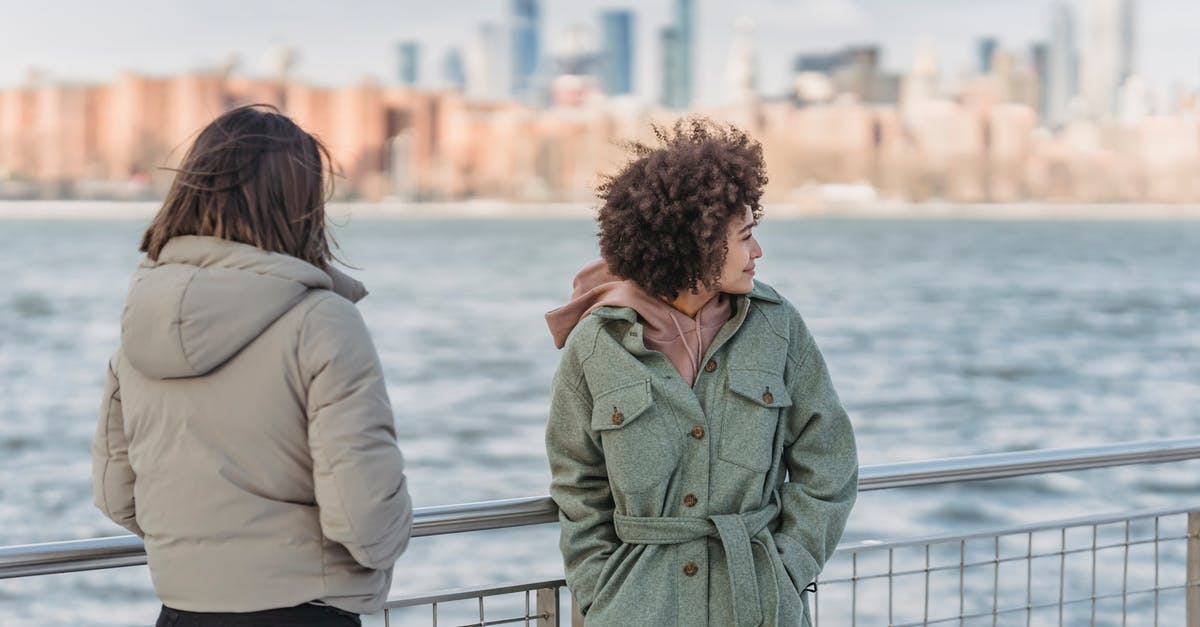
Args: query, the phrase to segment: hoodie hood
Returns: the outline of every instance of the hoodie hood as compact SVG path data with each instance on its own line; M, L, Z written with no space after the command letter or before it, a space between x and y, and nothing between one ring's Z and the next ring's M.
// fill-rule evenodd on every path
M145 257L134 275L122 315L121 351L135 369L149 377L163 379L201 376L217 368L261 334L273 322L296 305L312 289L330 289L355 302L367 294L362 284L331 267L326 271L289 255L268 252L250 245L204 236L179 236L168 241L155 261Z
M693 384L699 370L700 362L719 330L730 318L732 309L728 295L719 294L704 305L693 319L664 301L650 295L631 280L623 280L613 274L602 259L587 264L574 278L572 299L567 304L546 314L546 319L556 346L561 349L575 326L593 311L601 307L628 307L636 311L644 327L643 335L647 348L661 352L669 359L688 383Z

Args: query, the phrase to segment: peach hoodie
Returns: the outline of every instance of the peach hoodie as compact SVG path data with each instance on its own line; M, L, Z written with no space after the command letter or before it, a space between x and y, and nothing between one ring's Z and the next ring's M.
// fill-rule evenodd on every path
M580 321L594 310L604 306L629 307L635 310L644 326L644 339L646 347L664 354L672 363L689 385L694 385L704 355L721 327L729 320L732 310L728 296L722 293L707 302L693 319L662 300L651 296L631 280L623 280L612 274L604 260L597 260L586 265L575 277L573 294L569 303L546 314L546 319L556 345L560 349L564 346L571 331Z

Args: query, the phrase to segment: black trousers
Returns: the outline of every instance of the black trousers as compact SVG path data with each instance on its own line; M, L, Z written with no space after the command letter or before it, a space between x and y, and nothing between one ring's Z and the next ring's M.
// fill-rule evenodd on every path
M243 613L223 613L191 612L173 609L163 605L155 627L361 627L361 621L358 615L329 606L309 603L293 607L273 609Z

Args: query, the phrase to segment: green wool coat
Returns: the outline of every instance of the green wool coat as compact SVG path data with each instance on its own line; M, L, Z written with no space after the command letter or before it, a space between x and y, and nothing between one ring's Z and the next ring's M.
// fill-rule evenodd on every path
M554 382L546 440L552 475L551 496L560 508L561 541L567 581L591 627L643 625L790 625L810 624L805 587L815 578L836 547L857 494L858 467L853 429L832 385L822 356L796 309L765 284L758 282L748 296L734 296L733 316L716 335L693 387L689 387L665 355L646 348L634 309L601 307L581 321L568 338Z

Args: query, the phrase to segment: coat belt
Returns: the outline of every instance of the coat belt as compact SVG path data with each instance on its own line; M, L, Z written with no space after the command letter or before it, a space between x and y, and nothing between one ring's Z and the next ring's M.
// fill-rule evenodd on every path
M739 627L756 627L762 623L763 615L752 551L752 538L765 529L780 512L779 498L774 492L769 504L757 510L738 514L713 515L707 518L658 517L639 517L614 514L614 524L617 536L623 543L653 545L678 544L713 536L718 538L724 549L736 619Z

